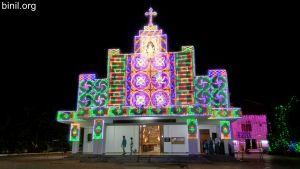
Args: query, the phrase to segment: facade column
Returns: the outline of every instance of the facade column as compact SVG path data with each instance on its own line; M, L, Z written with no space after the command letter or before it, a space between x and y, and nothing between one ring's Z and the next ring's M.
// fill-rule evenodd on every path
M93 151L93 147L92 149L93 145L92 138L93 126L86 126L88 127L84 127L83 140L83 153L92 153Z
M229 155L229 144L230 140L224 140L224 144L225 154L228 155Z
M96 119L94 120L93 133L93 154L104 154L105 152L105 133L104 135L105 129L105 125L104 120L100 119Z
M72 142L72 154L78 153L79 151L80 134L80 124L78 123L71 123L70 127L69 136L69 141Z
M198 148L199 144L199 139L198 126L197 119L195 118L189 118L187 119L188 131L188 138L189 154L192 155L199 154Z
M230 121L226 121L228 120L224 121L220 121L220 131L221 139L224 143L224 150L225 154L227 154L228 156L229 152L229 145L230 147L229 143L230 143L232 138L231 135L231 126ZM230 150L233 151L235 150Z
M79 142L72 142L72 154L75 154L79 152Z

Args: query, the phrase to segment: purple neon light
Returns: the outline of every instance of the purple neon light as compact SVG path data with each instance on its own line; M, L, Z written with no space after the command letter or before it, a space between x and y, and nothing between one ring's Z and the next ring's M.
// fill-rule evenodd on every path
M141 91L134 93L134 94L132 98L132 103L135 107L140 108L146 107L148 106L150 102L150 98L148 94L146 92Z
M166 73L162 72L157 72L157 73L153 75L151 79L152 81L152 85L157 89L163 89L167 87L169 83L169 78Z
M164 91L157 91L153 93L151 99L152 105L158 108L161 108L166 106L169 105L169 95Z
M133 60L133 65L136 70L141 71L142 71L148 68L149 64L148 58L142 56L142 55L139 54L135 56Z
M162 70L166 68L168 66L169 62L167 57L165 53L161 53L163 54L157 56L152 59L152 64L151 64L153 68L155 68L157 70Z
M143 73L138 73L134 75L132 79L132 84L136 89L141 90L142 90L149 86L150 82L150 80L147 74Z

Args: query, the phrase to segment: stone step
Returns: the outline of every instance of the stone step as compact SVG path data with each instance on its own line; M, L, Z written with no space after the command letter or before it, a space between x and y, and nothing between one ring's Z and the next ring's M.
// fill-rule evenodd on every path
M210 163L211 161L209 160L204 156L199 155L195 156L185 156L169 155L153 156L133 155L124 155L126 156L118 155L91 155L87 156L83 155L80 157L75 157L78 159L82 162L107 162L126 163Z

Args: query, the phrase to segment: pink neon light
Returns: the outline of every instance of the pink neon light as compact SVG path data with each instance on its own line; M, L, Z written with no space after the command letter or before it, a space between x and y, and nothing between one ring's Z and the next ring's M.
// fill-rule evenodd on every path
M267 138L267 126L266 115L246 115L242 116L239 120L232 122L232 123L233 136L235 140L256 139L257 141L262 140L266 140ZM251 124L251 127L248 125Z

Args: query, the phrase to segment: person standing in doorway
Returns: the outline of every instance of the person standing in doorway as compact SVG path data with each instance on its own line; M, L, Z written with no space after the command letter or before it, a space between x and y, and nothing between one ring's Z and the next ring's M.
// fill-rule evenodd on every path
M214 154L214 150L213 146L214 144L212 138L210 138L209 141L208 145L209 144L208 148L209 154L209 155L213 155Z
M207 140L204 140L203 143L203 150L204 154L207 154L208 144L207 145Z
M224 142L225 141L221 140L220 145L220 154L225 154L225 151Z
M123 138L121 146L123 150L123 155L127 154L126 153L125 151L126 145L127 144L125 136L123 136Z
M220 140L217 136L217 138L215 138L215 152L216 154L220 154Z
M131 140L130 143L130 150L132 156L133 150L133 137L131 137L130 140Z

